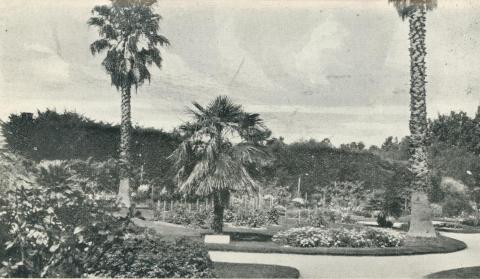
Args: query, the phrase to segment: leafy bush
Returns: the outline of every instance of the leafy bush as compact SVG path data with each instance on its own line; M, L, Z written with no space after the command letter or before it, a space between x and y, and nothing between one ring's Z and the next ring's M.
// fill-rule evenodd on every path
M57 276L78 276L81 269L80 259L84 249L94 244L82 233L87 226L113 218L107 213L113 206L104 207L99 205L98 201L101 197L96 196L87 189L83 189L79 186L67 184L48 187L36 185L29 188L23 187L8 191L6 195L1 197L0 218L1 223L8 224L8 240L5 244L6 256L3 263L5 275L17 277L40 277L48 275ZM66 275L63 267L68 267Z
M266 210L264 209L259 209L251 210L242 208L237 210L233 221L234 224L240 226L246 226L254 228L261 227L274 224L278 224L280 215L276 208L271 208Z
M472 212L472 208L468 200L465 196L457 194L449 194L448 197L443 204L442 209L443 214L448 217L454 217L459 216L463 213L468 213Z
M190 211L187 207L182 205L177 205L173 210L166 212L165 221L169 223L177 224L195 228L202 228L206 229L210 228L213 220L213 213L211 210L207 210L203 208L196 210ZM163 211L156 211L154 216L156 220L163 220Z
M157 235L145 233L143 234L126 234L122 237L111 238L105 245L96 249L88 255L86 263L86 271L89 276L102 277L123 277L178 278L203 278L212 277L212 263L208 256L208 252L202 243L193 241L186 238L181 238L177 239L173 242L161 240Z
M372 213L368 211L360 210L358 210L353 212L354 215L363 217L370 218L372 217Z
M403 245L405 236L403 234L392 231L380 229L360 228L347 228L343 227L337 228L325 228L304 227L300 228L295 228L275 234L272 239L276 244L300 247L351 247L355 248L372 247L397 247Z
M298 220L297 221L296 227L323 227L328 225L329 223L326 218L322 212L318 211L313 213L308 217L306 219L302 219Z
M173 243L163 241L156 235L134 225L128 218L114 217L111 211L115 209L115 200L104 195L98 195L94 182L64 175L60 167L44 168L43 179L38 179L39 185L35 184L30 187L21 186L7 191L0 199L0 237L5 238L5 253L0 270L0 277L79 277L88 276L145 277L211 277L211 262L205 249L201 244L182 239L177 240ZM8 224L3 230L7 235L1 236L3 224ZM56 178L61 178L61 183L57 183Z
M471 226L475 227L480 226L480 219L477 217L470 217L466 219L464 219L461 223L464 225Z
M387 215L384 213L379 213L377 216L377 223L380 227L387 228L392 228L394 223L387 219Z
M226 210L225 208L224 215L224 222L228 222L229 223L233 222L235 217L235 213L232 209L228 208Z

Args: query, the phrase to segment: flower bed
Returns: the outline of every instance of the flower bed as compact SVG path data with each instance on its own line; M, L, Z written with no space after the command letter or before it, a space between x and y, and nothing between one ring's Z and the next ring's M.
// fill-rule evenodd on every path
M276 243L281 245L299 247L350 247L354 248L375 247L385 248L386 247L398 247L403 245L405 237L405 234L383 229L359 228L348 228L344 227L334 228L325 228L303 227L301 228L295 228L275 234L272 239Z

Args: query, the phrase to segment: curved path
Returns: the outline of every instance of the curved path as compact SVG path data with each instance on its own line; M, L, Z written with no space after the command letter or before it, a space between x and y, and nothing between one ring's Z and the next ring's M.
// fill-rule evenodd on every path
M295 267L300 271L301 278L350 278L354 277L369 278L420 278L431 273L455 268L475 266L480 265L480 234L471 234L443 233L443 235L457 239L466 243L468 248L458 252L443 254L437 254L405 256L363 256L359 257L351 256L298 255L290 254L239 253L235 252L210 251L209 253L212 260L225 262L244 263L274 264Z

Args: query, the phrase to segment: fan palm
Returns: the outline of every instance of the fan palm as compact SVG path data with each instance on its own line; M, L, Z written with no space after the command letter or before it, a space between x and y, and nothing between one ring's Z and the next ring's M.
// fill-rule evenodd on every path
M215 232L223 232L223 216L224 210L228 203L231 192L236 192L250 194L257 192L258 184L249 172L250 167L267 163L269 157L262 149L262 142L268 138L270 134L263 124L258 114L245 113L240 105L235 105L228 97L219 96L205 108L197 103L193 103L194 109L190 109L195 121L184 124L181 128L186 133L186 138L170 156L173 160L176 173L175 179L181 191L187 194L213 198L214 204L214 217L212 228Z
M425 57L427 53L425 41L426 31L426 12L436 7L436 0L388 0L393 3L402 19L408 18L409 22L410 58L410 73L411 77L410 84L410 121L409 125L411 134L410 139L411 148L410 167L413 177L413 182L412 186L413 190L412 199L412 217L409 232L409 236L430 237L435 237L436 235L432 222L432 215L427 196L427 191L430 185L429 172L427 161L427 124L426 101L426 70Z
M96 27L101 38L91 43L90 48L93 55L106 52L106 55L102 63L107 73L111 77L111 82L121 94L121 125L120 148L120 161L121 165L119 195L125 206L130 207L129 187L130 183L129 165L131 134L131 92L132 86L136 89L146 81L150 81L151 75L148 67L154 65L160 68L162 60L159 47L168 45L169 41L163 36L158 34L160 15L154 13L152 6L157 0L111 0L111 5L95 6L92 10L92 16L88 21L88 25Z

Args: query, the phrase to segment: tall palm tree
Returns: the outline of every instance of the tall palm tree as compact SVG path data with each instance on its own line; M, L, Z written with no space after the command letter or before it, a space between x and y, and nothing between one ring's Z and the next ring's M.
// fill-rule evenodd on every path
M228 203L231 191L250 194L256 193L258 189L257 183L249 172L250 167L268 162L268 156L262 149L262 143L268 138L270 134L257 114L252 114L244 112L241 106L233 104L229 97L219 96L212 102L208 106L204 107L197 103L193 103L194 109L190 109L195 121L184 124L181 128L186 133L186 138L170 156L174 161L174 167L176 171L175 178L181 192L188 194L213 198L214 204L214 217L212 228L215 232L223 232L223 216L224 210Z
M410 228L408 234L414 237L437 237L432 222L432 213L429 205L427 193L430 183L430 179L427 158L427 129L426 96L426 70L425 57L427 52L425 43L426 29L426 11L436 8L436 0L388 0L393 3L402 19L408 18L409 22L410 58L410 123L409 125L411 134L410 139L411 148L410 167L413 177L412 189L413 188L411 208L411 217Z
M95 6L92 10L92 16L88 21L88 25L96 27L101 38L91 43L90 48L93 55L107 52L102 64L110 77L111 82L121 94L121 119L120 152L120 179L119 196L126 207L130 207L130 162L131 122L131 92L132 86L136 89L146 81L150 81L151 75L148 67L154 65L160 68L162 60L159 47L168 45L169 41L163 36L158 33L160 16L154 12L152 7L156 0L112 0L110 5Z

